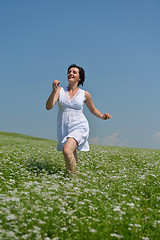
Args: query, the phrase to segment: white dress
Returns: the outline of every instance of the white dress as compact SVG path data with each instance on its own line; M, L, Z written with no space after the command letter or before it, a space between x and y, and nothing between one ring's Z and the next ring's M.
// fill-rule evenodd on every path
M89 125L87 120L83 113L83 109L85 98L85 91L81 89L79 89L75 95L70 99L69 93L67 87L65 87L60 89L59 96L59 109L57 123L57 131L58 141L57 150L59 151L63 151L63 148L65 143L69 137L75 138L78 143L78 150L83 151L89 151L88 136L89 138Z

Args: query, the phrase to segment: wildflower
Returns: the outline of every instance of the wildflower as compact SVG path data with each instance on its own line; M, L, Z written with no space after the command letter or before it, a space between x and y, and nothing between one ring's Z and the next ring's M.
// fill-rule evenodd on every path
M61 231L67 231L67 229L68 228L65 227L61 228Z
M40 227L36 226L34 226L34 231L32 232L36 233L40 233L38 232L42 229Z
M29 239L29 236L30 235L26 234L22 236L22 239Z
M132 208L134 207L134 203L128 203L126 204Z
M140 179L144 180L145 179L145 175L141 175L140 178Z
M138 197L132 196L133 199L140 201L140 198Z
M16 216L13 214L11 214L7 216L7 221L11 221L16 219Z
M137 227L141 228L141 225L139 224L135 224L135 227Z
M119 238L123 238L123 235L119 235L115 233L111 233L113 234L110 234L110 236L115 237L121 239Z
M10 239L15 239L16 237L15 233L12 231L8 231L6 234L9 240Z
M154 174L149 174L152 176L156 178L156 175Z
M115 211L121 211L120 207L118 206L117 206L112 210Z
M90 229L91 234L92 233L96 233L98 231L95 229Z

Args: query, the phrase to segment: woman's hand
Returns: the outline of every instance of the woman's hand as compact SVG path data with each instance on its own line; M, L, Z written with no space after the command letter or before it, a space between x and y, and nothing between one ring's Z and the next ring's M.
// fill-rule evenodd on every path
M46 109L48 110L52 109L58 100L59 98L59 93L61 88L59 87L60 81L58 80L54 80L54 83L53 81L52 86L53 90L48 99L46 103Z
M54 93L55 92L58 90L60 83L60 81L58 80L54 80L53 84L52 85Z
M102 117L103 120L106 120L111 118L113 116L107 113L105 113Z

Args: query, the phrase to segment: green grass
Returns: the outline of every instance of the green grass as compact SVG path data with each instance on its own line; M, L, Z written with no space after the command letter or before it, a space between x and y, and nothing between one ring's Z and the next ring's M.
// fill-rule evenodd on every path
M62 153L56 151L56 142L17 134L0 132L0 239L5 240L23 239L32 240L60 240L68 239L72 240L77 239L98 240L123 239L127 240L134 239L141 239L146 240L151 239L156 240L160 240L160 150L97 146L91 145L91 152L78 152L79 161L78 164L78 176L69 178L65 174L65 165Z

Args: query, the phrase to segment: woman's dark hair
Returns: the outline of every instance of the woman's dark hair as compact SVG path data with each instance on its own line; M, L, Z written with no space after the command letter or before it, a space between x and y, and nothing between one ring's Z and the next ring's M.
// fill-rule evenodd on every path
M75 65L77 64L73 64L68 67L68 72L69 74L69 70L74 67L78 68L79 69L80 81L78 82L78 86L81 85L83 86L83 84L85 80L85 72L83 68L79 66Z

